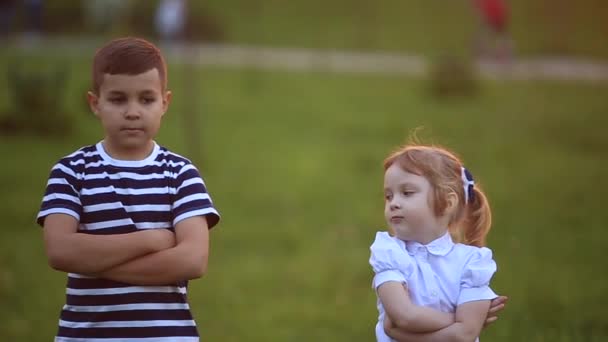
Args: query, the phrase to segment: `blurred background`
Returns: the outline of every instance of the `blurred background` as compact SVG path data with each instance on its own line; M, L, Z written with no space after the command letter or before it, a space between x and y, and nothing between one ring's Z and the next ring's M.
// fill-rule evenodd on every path
M197 162L223 220L211 233L211 251L208 275L191 283L190 301L204 341L373 341L377 314L368 257L375 231L383 229L382 159L396 146L405 142L414 128L423 142L442 144L457 151L488 194L495 216L488 242L500 267L491 287L511 300L497 322L482 332L482 341L608 341L608 276L603 258L608 241L606 200L608 159L608 3L604 0L398 0L291 0L130 1L98 0L1 0L0 5L0 189L0 341L51 341L64 299L65 275L47 266L40 229L34 223L50 169L60 157L103 138L101 128L86 106L85 93L90 87L90 66L95 49L111 38L127 35L143 36L159 44L169 59L169 85L175 98L157 141Z

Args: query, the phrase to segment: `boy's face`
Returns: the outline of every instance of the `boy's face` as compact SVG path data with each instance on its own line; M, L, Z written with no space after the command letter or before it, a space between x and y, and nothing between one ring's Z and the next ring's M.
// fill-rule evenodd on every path
M104 146L109 154L118 159L143 159L151 152L152 142L160 127L162 117L167 110L171 97L171 92L163 92L158 70L154 68L143 73L135 75L116 74L116 75L105 74L98 95L88 92L88 100L91 108L95 114L101 121L105 133Z

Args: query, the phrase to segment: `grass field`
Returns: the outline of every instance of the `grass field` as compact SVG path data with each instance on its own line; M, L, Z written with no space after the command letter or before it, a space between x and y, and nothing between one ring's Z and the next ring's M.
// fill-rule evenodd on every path
M226 40L231 42L293 47L310 47L330 49L381 50L413 52L430 56L445 55L468 55L470 51L478 20L472 8L473 0L444 1L438 0L382 0L374 2L359 0L338 0L326 1L318 0L282 2L275 0L214 0L193 4L195 10L213 16L222 26ZM518 54L525 56L537 55L570 55L588 57L608 58L608 28L604 22L608 14L608 4L602 0L580 0L575 3L562 0L508 0L510 11L510 29Z
M295 0L287 2L274 0L210 0L206 1L190 1L190 35L198 39L206 38L233 44L356 50L391 51L412 53L435 57L442 55L466 56L470 53L478 21L472 6L473 0L380 0L376 1L352 0ZM608 59L608 26L604 23L608 13L608 3L603 0L579 0L575 2L562 0L508 0L510 10L509 31L512 35L518 56L572 56ZM84 16L83 2L79 0L56 0L45 4L45 23L48 30L56 33L81 35L92 30L90 20ZM154 34L154 12L158 2L143 0L130 0L131 14L126 16L114 15L119 22L112 30L112 34ZM24 27L22 14L15 23Z
M428 95L426 81L403 78L312 73L279 73L204 68L192 71L173 65L170 71L174 99L158 141L183 155L195 150L185 144L183 114L193 110L198 119L202 155L187 155L197 161L224 221L212 233L209 273L202 279L191 283L190 300L205 341L371 341L376 318L375 297L370 285L369 246L376 230L383 229L381 160L415 128L425 127L419 135L427 141L444 144L459 152L474 175L483 184L493 206L495 223L488 239L499 266L492 288L512 299L497 323L482 333L483 341L605 341L608 337L608 322L605 316L608 285L603 256L608 237L605 227L608 217L603 201L607 185L608 153L606 84L493 82L482 83L481 93L473 97L438 100ZM66 87L66 98L78 129L73 135L57 141L34 137L0 137L1 170L0 215L4 222L0 235L0 341L48 341L55 332L66 278L46 265L40 230L34 222L50 167L60 157L85 144L93 143L102 137L99 126L80 101L89 73L84 61L75 60L70 63L72 77ZM8 95L0 95L0 110L7 107Z

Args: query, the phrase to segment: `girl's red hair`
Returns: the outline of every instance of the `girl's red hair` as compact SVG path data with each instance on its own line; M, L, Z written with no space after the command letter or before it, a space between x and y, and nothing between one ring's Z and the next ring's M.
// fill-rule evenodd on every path
M450 220L448 228L456 239L466 244L480 247L485 245L486 238L491 226L491 210L486 197L477 182L473 188L474 193L466 204L464 188L461 172L463 165L460 159L453 153L442 147L419 145L407 145L400 148L388 156L383 163L385 171L395 163L405 171L427 178L433 189L432 197L430 201L435 214L439 216L444 215L447 205L447 195L451 192L456 193L459 199L455 213Z

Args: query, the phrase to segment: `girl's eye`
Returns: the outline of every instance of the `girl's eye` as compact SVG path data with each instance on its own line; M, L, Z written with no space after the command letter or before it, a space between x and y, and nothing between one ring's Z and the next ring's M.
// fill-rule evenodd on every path
M156 100L153 98L146 98L142 99L142 102L145 104L149 104L154 102Z
M403 195L407 197L412 195L415 193L412 191L403 191Z
M123 99L121 98L111 98L108 100L112 103L119 103L123 102Z
M393 196L389 194L385 194L385 200L390 200L392 197Z

